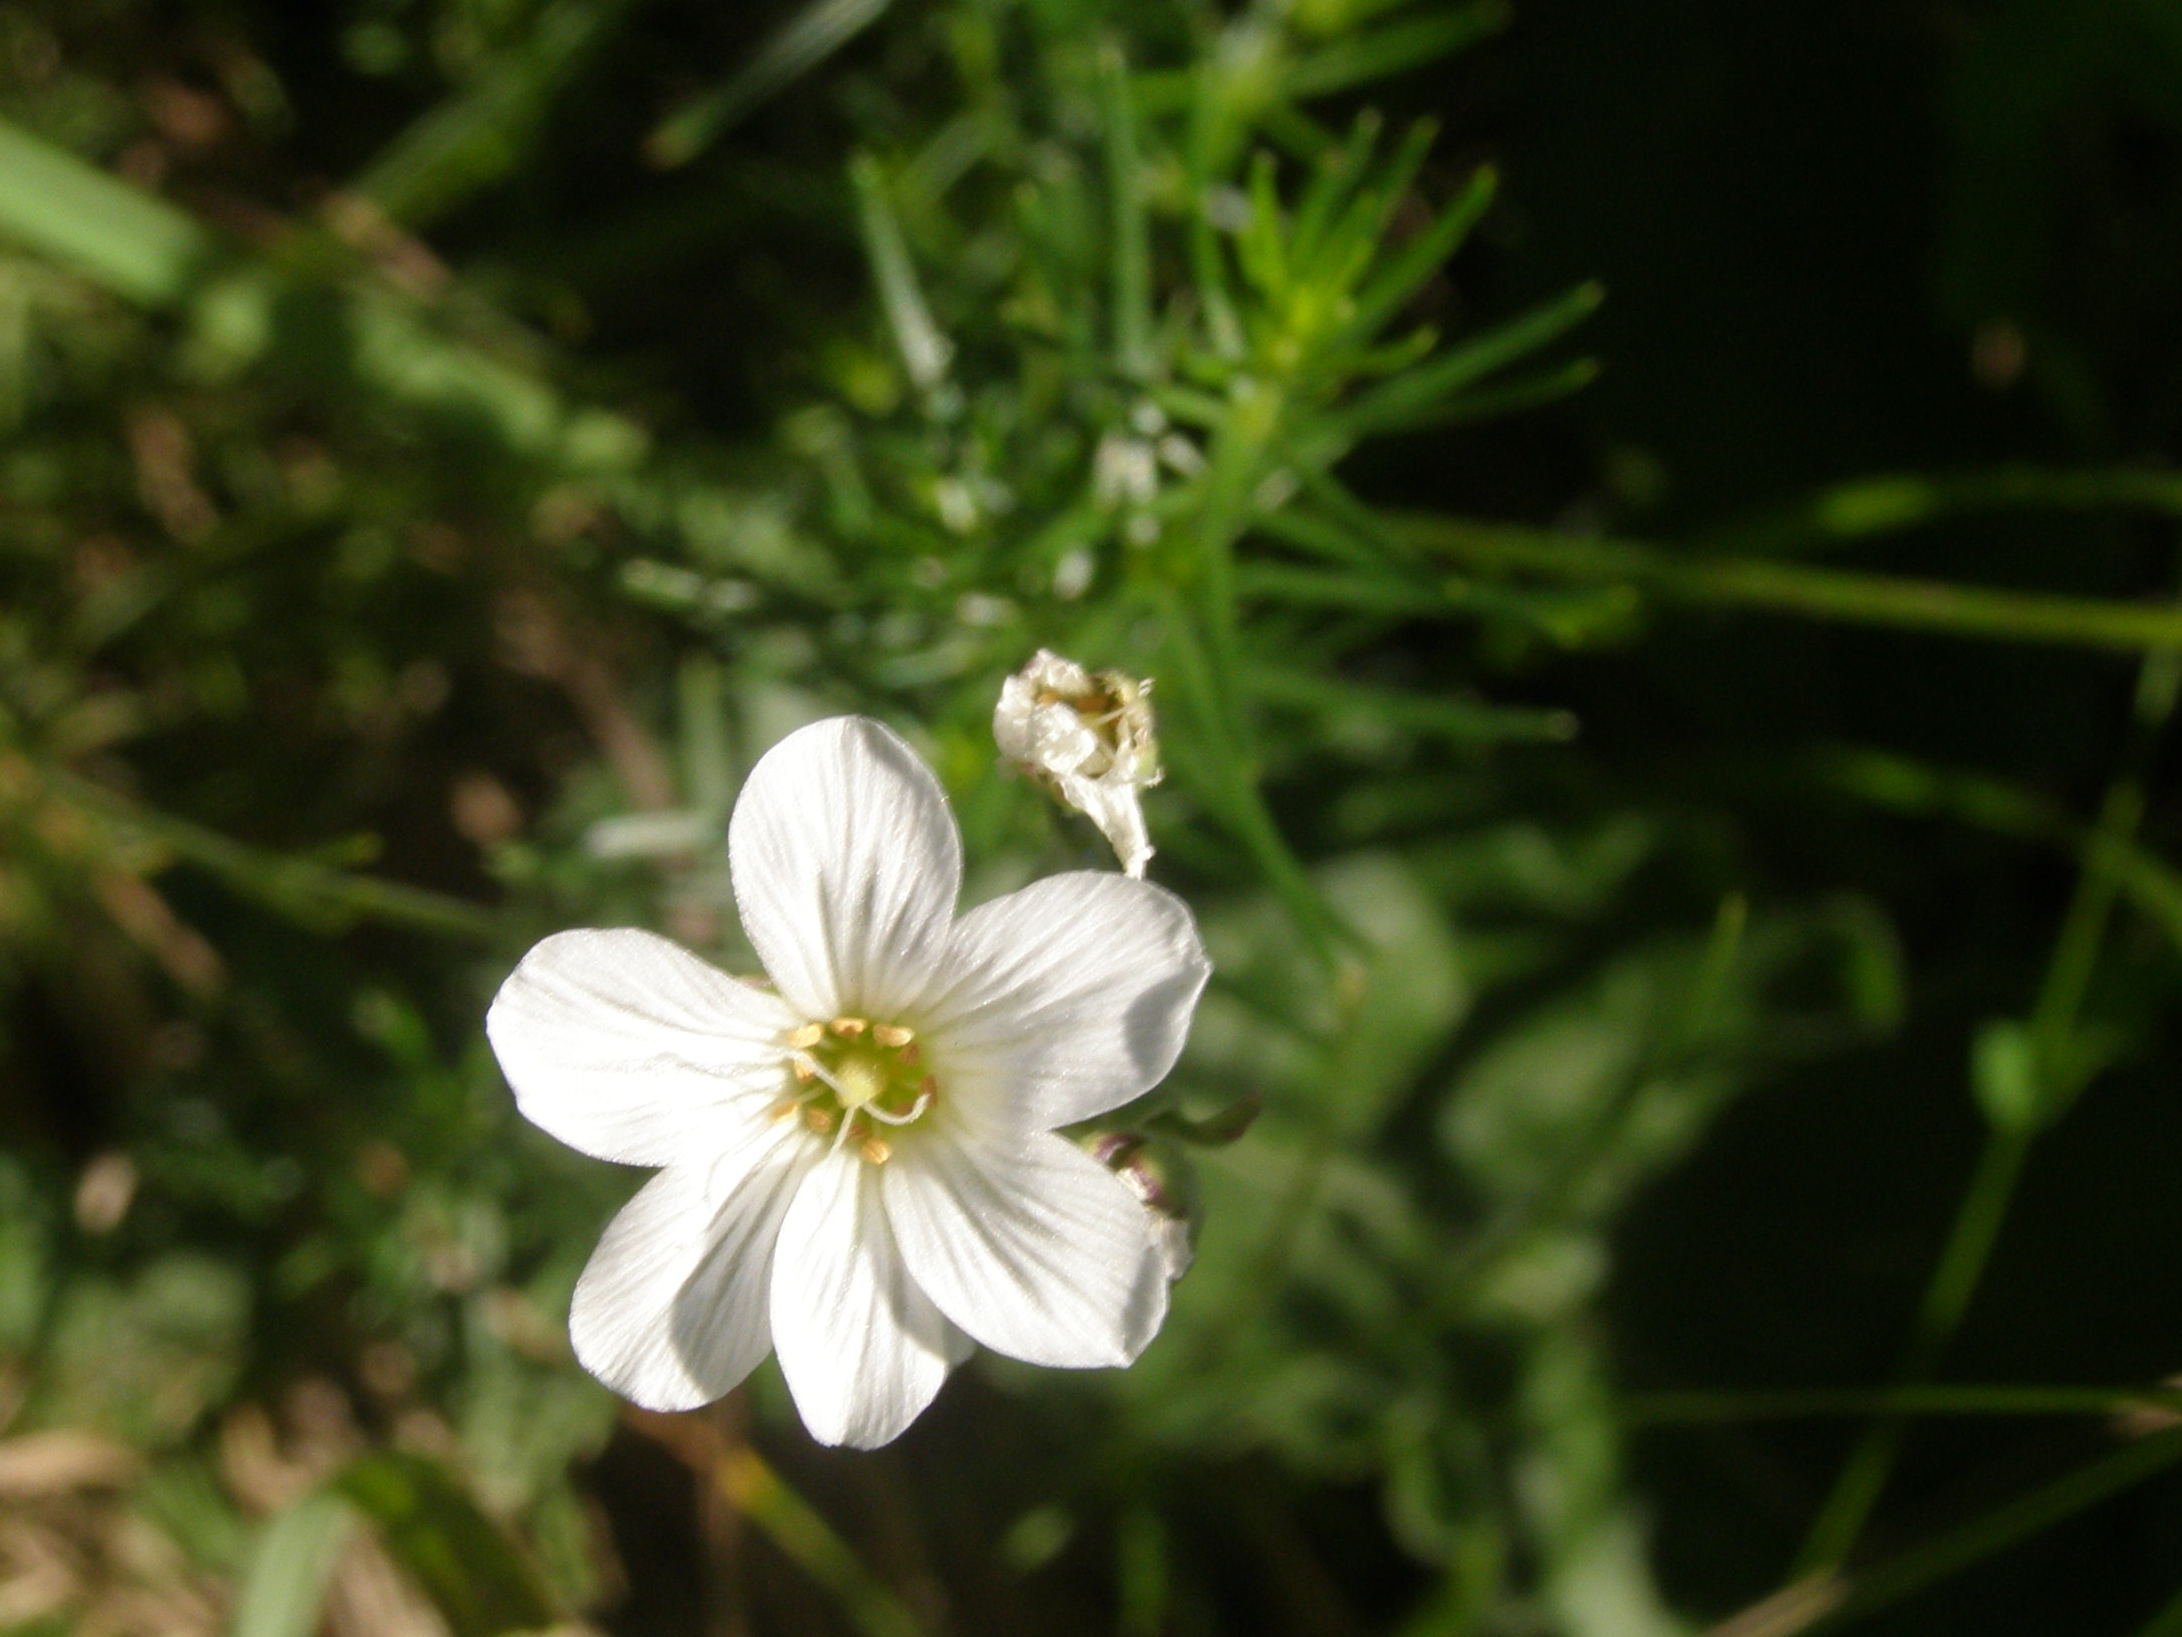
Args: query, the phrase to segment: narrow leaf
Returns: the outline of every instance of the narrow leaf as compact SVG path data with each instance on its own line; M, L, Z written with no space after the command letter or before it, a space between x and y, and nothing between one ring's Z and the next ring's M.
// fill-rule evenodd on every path
M1758 609L1816 619L1885 625L2012 641L2043 642L2129 651L2182 649L2182 611L2168 604L2142 604L1853 573L1769 560L1677 555L1652 545L1465 520L1412 515L1393 524L1398 535L1477 568L1533 575L1566 582L1623 582L1683 601Z
M885 314L907 372L918 390L929 393L944 381L954 350L931 317L878 163L868 155L858 155L850 165L864 239Z
M340 1494L318 1490L273 1516L262 1528L238 1587L231 1637L310 1637L319 1630L322 1605L330 1578L353 1534L357 1513Z
M517 169L526 159L526 147L545 124L559 94L579 75L641 0L561 0L541 11L527 40L495 56L480 78L406 128L357 180L356 189L394 220L414 227L443 214L478 189Z
M1505 0L1476 0L1468 6L1348 36L1296 60L1282 77L1282 89L1290 98L1305 99L1325 96L1420 67L1466 47L1506 27L1512 12Z
M552 1617L551 1605L534 1572L497 1527L440 1466L420 1457L384 1452L355 1461L334 1480L333 1490L374 1523L388 1552L426 1594L458 1637L497 1637L546 1625Z
M1355 437L1417 423L1443 408L1447 399L1479 379L1554 340L1596 309L1604 293L1598 285L1586 282L1561 297L1501 325L1407 373L1388 379L1360 396L1334 417L1345 434Z
M747 115L849 43L884 14L892 0L812 0L771 35L747 64L715 91L682 104L653 130L645 144L646 157L663 169L682 165L698 156Z
M1376 334L1439 270L1456 251L1489 206L1497 190L1498 174L1491 166L1476 170L1464 190L1436 217L1430 227L1399 250L1360 292L1344 331L1346 338L1361 342Z

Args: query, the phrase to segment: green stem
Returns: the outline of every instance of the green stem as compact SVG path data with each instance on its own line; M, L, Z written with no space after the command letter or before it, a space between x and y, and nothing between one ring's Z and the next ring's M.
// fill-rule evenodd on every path
M1763 610L1821 620L1884 625L1990 639L2043 642L2132 651L2182 649L2182 609L1856 573L1770 560L1682 554L1650 543L1569 535L1503 524L1409 514L1394 521L1400 536L1481 572L1526 575L1570 583L1628 583L1683 602Z
M2172 654L2156 654L2143 662L2120 772L2109 786L2029 1024L2041 1078L2039 1117L2014 1125L1992 1127L1927 1290L1896 1380L1903 1387L1918 1385L1934 1371L1978 1289L2036 1136L2072 1103L2084 1079L2073 1044L2083 1005L2121 888L2114 861L2134 838L2144 809L2144 781L2159 739L2182 687L2182 663ZM1886 1485L1909 1427L1906 1417L1895 1413L1872 1422L1854 1445L1799 1554L1798 1569L1805 1574L1832 1569L1847 1558Z
M1744 1391L1676 1390L1630 1394L1623 1401L1624 1418L1631 1425L1670 1426L1875 1416L1934 1417L1993 1417L2116 1416L2139 1410L2182 1414L2182 1388L2061 1387L1998 1385L1946 1385L1871 1389L1795 1389Z
M1100 53L1099 84L1104 115L1111 229L1114 362L1121 376L1139 382L1149 375L1153 365L1150 237L1140 182L1135 115L1128 65L1118 44L1108 44Z
M864 1564L851 1548L816 1509L782 1479L764 1459L746 1445L738 1445L723 1453L716 1466L716 1482L729 1501L815 1582L833 1595L863 1637L925 1637L925 1627L912 1610Z
M1206 641L1176 591L1164 587L1159 599L1174 663L1172 673L1194 722L1196 748L1201 758L1195 786L1233 835L1241 841L1302 932L1314 956L1330 971L1338 966L1338 947L1356 936L1326 904L1307 872L1288 846L1263 799L1259 783L1250 774L1225 732L1223 702Z
M2152 1620L2138 1630L2133 1637L2182 1637L2182 1593L2178 1593Z
M2136 510L2182 516L2182 474L2139 470L2071 471L2026 467L2003 467L1990 470L1935 476L1907 474L1858 479L1825 489L1781 515L1720 534L1748 550L1855 541L1963 514L2007 510Z
M1769 1637L1820 1626L1830 1626L1877 1612L2182 1463L2182 1432L2167 1432L2136 1441L1851 1578L1840 1601L1801 1625L1769 1628Z
M1816 761L1815 774L1834 788L1867 803L1912 816L1946 818L2003 836L2058 847L2077 859L2103 849L2104 865L2117 889L2182 949L2182 872L2141 843L2080 821L2051 799L1983 774L1931 767L1888 752L1855 747L1826 752Z
M340 924L370 920L423 932L483 941L497 939L506 929L491 909L427 890L348 872L320 862L261 850L177 817L151 809L66 770L40 761L33 763L38 776L57 797L122 830L131 831L222 880L233 891L298 920Z
M2010 1204L2034 1135L2030 1128L1995 1129L1990 1132L1929 1285L1896 1378L1905 1387L1920 1383L1933 1372L1979 1284ZM1796 1566L1800 1575L1830 1569L1845 1559L1886 1486L1910 1422L1904 1413L1894 1410L1870 1425L1853 1447L1812 1528Z

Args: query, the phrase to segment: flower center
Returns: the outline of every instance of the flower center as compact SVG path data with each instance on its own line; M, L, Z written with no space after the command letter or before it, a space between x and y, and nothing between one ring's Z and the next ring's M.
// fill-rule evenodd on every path
M776 1119L799 1118L812 1133L831 1137L833 1152L850 1143L866 1163L884 1164L892 1150L881 1130L911 1126L928 1112L938 1097L938 1084L926 1068L912 1028L843 1015L825 1023L809 1022L787 1033L784 1056L794 1085L772 1110Z

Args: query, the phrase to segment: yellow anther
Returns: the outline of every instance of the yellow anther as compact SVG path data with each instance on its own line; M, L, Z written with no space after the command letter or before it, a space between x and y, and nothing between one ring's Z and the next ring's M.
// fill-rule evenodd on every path
M776 1122L793 1116L801 1105L795 1098L786 1097L779 1100L768 1109L767 1119Z
M880 1045L891 1048L906 1047L914 1038L914 1031L908 1027L891 1024L874 1024L872 1030L873 1038Z
M889 1145L876 1137L868 1137L859 1144L859 1153L866 1162L875 1165L882 1165L889 1159L891 1152Z
M834 1124L834 1116L827 1110L817 1107L810 1107L805 1110L804 1116L805 1122L810 1129L822 1135L832 1131Z
M901 1048L898 1060L903 1068L913 1068L921 1062L921 1048L912 1040Z
M833 1019L828 1026L833 1033L843 1038L855 1038L865 1032L870 1025L866 1019L844 1016Z
M791 1060L791 1067L794 1078L800 1084L807 1084L816 1077L816 1068L808 1059L799 1056Z
M799 1051L807 1050L818 1043L824 1032L823 1027L814 1021L796 1028L787 1038L790 1048Z

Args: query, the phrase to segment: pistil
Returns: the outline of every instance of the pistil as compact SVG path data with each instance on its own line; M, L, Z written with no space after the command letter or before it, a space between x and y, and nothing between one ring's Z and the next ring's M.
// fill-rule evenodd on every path
M831 1137L829 1153L853 1143L860 1158L871 1165L885 1164L893 1148L878 1130L906 1128L924 1118L940 1095L936 1078L926 1070L914 1029L906 1025L843 1015L822 1023L808 1022L785 1034L783 1043L792 1086L771 1112L776 1119L798 1117L815 1135Z

